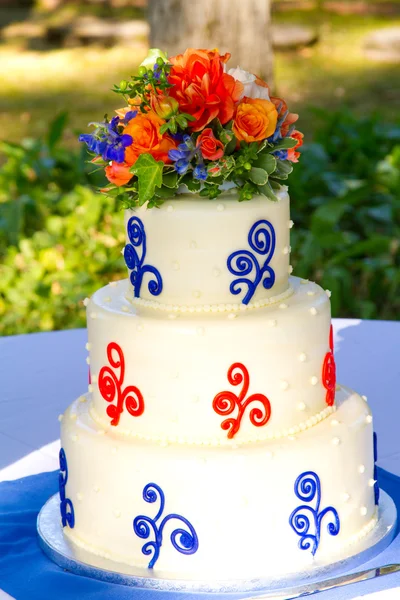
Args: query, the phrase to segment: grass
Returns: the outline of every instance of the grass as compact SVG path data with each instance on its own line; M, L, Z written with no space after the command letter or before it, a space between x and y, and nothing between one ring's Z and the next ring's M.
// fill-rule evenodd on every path
M68 110L71 118L69 132L70 144L75 143L76 132L85 130L88 122L101 118L105 112L111 113L119 101L110 90L112 84L132 74L146 53L145 44L139 41L136 46L111 48L91 47L42 51L30 51L16 44L0 45L0 138L17 141L26 136L35 136L42 133L53 116L61 110ZM380 110L389 121L395 116L400 89L398 65L371 62L363 54L363 41L369 32L381 27L400 25L400 17L355 16L321 15L314 10L274 14L275 21L311 24L320 30L320 41L315 46L295 52L275 53L275 82L277 94L288 99L291 110L301 113L301 128L308 136L312 135L314 117L310 106L318 106L331 109L346 105L360 115Z

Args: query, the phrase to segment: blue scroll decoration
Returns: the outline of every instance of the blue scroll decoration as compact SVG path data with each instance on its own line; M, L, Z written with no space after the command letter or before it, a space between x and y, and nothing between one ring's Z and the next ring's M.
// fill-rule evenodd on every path
M63 448L61 448L59 454L59 463L60 467L59 480L60 509L62 524L63 528L68 524L70 528L74 528L75 521L74 510L72 502L68 497L67 499L65 490L68 479L68 467L65 452Z
M379 501L380 493L379 485L377 480L378 478L376 462L378 458L377 443L377 435L375 431L373 434L373 442L374 464L374 471L373 475L375 483L374 484L374 497L375 505L379 505Z
M143 222L138 217L134 216L129 219L127 226L127 232L130 243L126 244L124 251L124 259L127 266L131 271L130 276L130 280L134 289L134 293L135 297L139 297L141 287L144 274L149 273L156 278L149 281L148 286L149 291L152 295L157 296L162 292L163 286L162 278L158 270L154 267L149 265L145 265L144 262L146 255L146 235Z
M174 519L180 522L187 527L189 531L182 528L178 528L172 531L170 538L173 546L178 552L188 555L193 554L197 551L199 545L197 535L193 527L188 520L179 515L172 513L164 517L159 525L157 522L161 517L164 510L165 502L165 497L163 491L157 484L150 483L145 486L143 493L143 499L149 503L153 503L160 499L160 507L154 519L146 516L140 515L135 518L133 522L133 528L136 535L143 539L148 539L152 531L155 539L144 544L142 548L142 553L146 555L154 554L153 555L147 567L153 568L159 557L161 547L163 540L163 529L167 522Z
M257 287L261 280L265 289L271 289L275 281L275 272L269 265L275 250L276 238L274 227L269 221L263 219L256 222L251 228L248 235L248 244L255 254L247 250L241 250L233 252L227 259L227 267L231 274L240 276L230 284L230 292L235 295L241 293L243 284L247 286L248 290L242 301L243 304L247 305L253 296ZM260 266L256 255L265 256L264 264ZM252 275L252 278L248 278L247 275Z
M294 510L290 516L289 522L296 534L300 536L299 548L303 550L308 550L311 546L312 555L315 555L320 543L322 521L327 514L331 513L332 521L328 523L327 528L328 533L333 536L339 535L340 527L340 520L336 509L330 506L320 511L321 491L320 479L316 473L312 471L308 471L301 474L296 480L294 487L295 494L301 501L309 503L315 501L315 508L304 504L301 505Z

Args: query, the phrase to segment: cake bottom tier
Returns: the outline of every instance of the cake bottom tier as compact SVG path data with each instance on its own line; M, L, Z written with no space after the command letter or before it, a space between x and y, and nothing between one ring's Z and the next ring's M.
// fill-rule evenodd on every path
M122 437L115 428L103 429L89 415L89 398L84 395L68 408L62 421L61 442L60 506L65 535L77 545L98 555L137 567L150 568L149 575L180 579L244 579L306 570L307 566L339 560L348 550L349 544L355 544L371 531L377 521L377 490L374 478L374 457L372 419L368 405L359 395L341 386L336 395L337 407L336 412L311 429L290 438L235 447L209 447L173 444L163 445Z

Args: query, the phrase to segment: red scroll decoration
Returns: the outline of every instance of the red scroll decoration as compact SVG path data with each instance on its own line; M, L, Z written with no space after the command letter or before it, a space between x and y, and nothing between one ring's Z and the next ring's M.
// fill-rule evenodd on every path
M250 421L254 426L261 427L267 423L271 414L271 406L267 397L260 393L253 394L246 399L246 397L249 387L249 374L245 366L240 363L233 363L228 371L228 380L230 384L236 386L243 383L242 390L238 396L230 391L224 391L217 394L213 401L213 410L220 415L230 415L238 406L238 412L236 418L231 418L224 420L221 424L221 428L228 431L227 438L232 439L239 430L242 417L248 405L255 401L259 401L263 406L264 411L260 407L256 407L251 410L249 415ZM234 373L235 369L240 372Z
M111 368L108 366L102 367L99 374L98 385L102 397L108 402L113 402L117 396L117 404L109 405L106 412L111 419L111 425L117 426L125 403L127 411L133 416L140 416L144 411L144 402L143 397L139 389L135 386L122 387L124 382L125 370L125 362L123 352L120 346L114 342L110 342L107 347L107 357Z
M336 380L336 368L334 356L333 329L331 324L330 329L329 344L330 350L326 355L324 360L322 372L322 381L323 385L327 391L326 394L326 402L328 406L333 406L335 398Z

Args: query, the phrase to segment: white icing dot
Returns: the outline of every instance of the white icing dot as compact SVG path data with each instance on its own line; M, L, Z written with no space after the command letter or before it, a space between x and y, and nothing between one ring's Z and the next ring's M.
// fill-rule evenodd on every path
M267 451L265 454L265 456L269 458L273 458L274 454L272 451Z
M63 420L64 416L65 415L61 414L58 416L58 421L61 422Z
M228 313L228 319L231 319L232 320L236 318L237 316L238 315L234 313L230 313L229 315Z
M311 290L309 290L308 292L307 290L307 295L309 296L313 296L315 295L315 291Z
M316 376L312 376L310 380L311 385L317 385L318 381L318 378Z
M289 220L288 224L288 228L291 229L294 225L294 224L293 220Z
M289 306L287 304L283 303L282 302L279 306L280 309L285 309Z
M94 486L93 489L95 493L99 493L100 491L100 487L98 486Z
M339 425L339 421L335 419L332 419L331 424L331 426L337 426Z
M172 264L172 268L174 271L178 271L180 269L180 265L178 261L173 261Z
M360 509L360 513L362 516L366 516L366 515L368 511L367 512L367 507L363 506Z
M205 333L205 329L202 327L198 327L196 331L196 332L199 336L203 336Z
M311 307L309 310L310 314L314 316L317 315L318 312L316 308L315 307Z
M83 395L79 397L78 401L82 403L85 403L86 401L86 396Z
M90 300L87 296L83 301L83 303L85 307L88 306L88 305L90 301Z
M88 341L85 346L85 348L88 352L91 348L91 345Z
M174 206L172 205L168 205L167 207L167 211L169 212L173 212L174 210Z
M363 474L365 471L365 467L364 465L360 465L358 468L358 472L361 474Z
M173 320L177 318L177 315L172 313L168 315L168 318L171 320Z
M302 279L301 282L301 284L308 284L309 282L310 281L306 279Z
M197 242L195 241L191 241L190 244L190 248L192 249L196 249L197 247Z
M369 487L374 487L375 483L376 483L374 479L369 479L368 483Z
M114 287L118 284L117 283L116 281L111 281L110 283L109 281L109 286Z
M337 446L340 445L340 438L336 437L332 439L332 444Z
M275 319L271 319L267 321L267 325L270 327L275 327L277 325L277 321Z
M366 423L370 424L371 422L372 424L373 419L372 415L367 415L366 418Z
M350 498L350 495L347 493L343 493L341 497L343 501L344 502L348 502Z
M217 211L221 212L224 211L225 207L223 204L218 204L217 207Z
M116 508L113 512L113 513L115 517L116 518L120 518L121 516L121 511L117 509Z
M363 400L367 402L367 396L365 395L363 395L361 396Z
M125 312L130 312L130 308L128 306L124 305L122 307L122 311Z
M88 386L88 390L91 394L93 392L93 388L94 389L92 384L89 384Z
M290 275L293 271L293 266L291 265L290 264L288 268L288 272Z
M164 440L163 439L160 443L160 446L163 447L167 447L168 445L168 441Z
M301 362L305 362L307 359L307 355L305 353L301 353L299 356L299 361Z
M290 441L295 441L297 439L296 436L292 435L289 435L287 439Z
M331 291L327 289L326 291L325 289L325 292L328 298L330 298L332 294L332 293Z
M106 296L104 299L105 304L106 303L110 303L111 302L111 298L110 296Z
M88 357L90 356L86 357L86 362L89 366L90 362L90 357Z
M77 414L75 413L70 413L70 420L75 421L76 421L77 417Z
M92 374L91 377L91 381L92 383L96 383L97 381L97 376L96 374Z
M138 324L136 328L138 332L139 330L139 332L143 331L143 326L142 324Z
M280 388L283 390L287 390L289 388L289 384L288 382L283 380L283 381L280 382Z
M221 270L218 268L214 268L212 272L213 276L215 277L219 277L221 274Z
M72 434L74 435L71 435L71 438L72 442L76 442L78 440L78 436L76 434Z
M97 313L93 312L91 312L89 316L91 317L89 318L96 319L97 317Z
M300 402L297 407L299 409L297 410L304 411L306 408L306 404L304 402Z
M80 491L79 493L78 491L77 496L78 501L82 501L83 497L83 495Z
M193 293L193 297L198 298L202 297L201 296L201 291L197 290L194 290Z
M289 247L287 246L285 246L282 251L284 255L290 254L289 253Z

